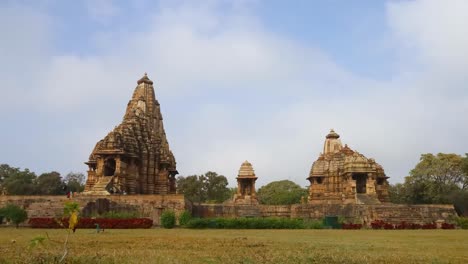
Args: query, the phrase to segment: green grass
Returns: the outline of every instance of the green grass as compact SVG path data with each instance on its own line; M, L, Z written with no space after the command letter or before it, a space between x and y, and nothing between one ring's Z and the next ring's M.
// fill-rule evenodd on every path
M209 230L176 229L120 230L107 230L103 233L96 234L90 229L83 229L70 236L67 263L244 263L468 263L468 230ZM63 253L63 242L66 236L66 230L0 228L0 263L52 263Z

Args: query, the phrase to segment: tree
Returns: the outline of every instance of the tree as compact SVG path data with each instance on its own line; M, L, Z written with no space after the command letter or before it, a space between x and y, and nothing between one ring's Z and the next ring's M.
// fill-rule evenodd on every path
M10 167L8 164L0 164L0 195L6 192L6 187L5 189L4 183L9 176L14 174L19 173L19 168Z
M24 222L27 218L27 212L23 209L16 205L12 204L9 204L4 207L0 209L0 215L10 220L15 224L16 228L18 228L20 223Z
M218 203L224 202L225 200L229 199L230 195L230 192L228 187L227 189L228 182L226 177L222 175L218 175L216 172L212 172L210 171L204 174L204 187L206 191L207 200L214 201Z
M4 179L3 183L3 187L6 192L11 195L30 195L35 193L35 184L36 177L35 173L31 172L27 168L23 171L16 169L11 170L9 175Z
M301 202L301 197L309 195L307 189L303 188L295 183L291 181L287 180L278 181L272 182L262 187L258 190L257 195L261 203L266 204L274 205L287 204L296 204Z
M222 202L228 199L230 195L229 187L227 189L228 182L225 176L219 175L215 172L208 172L203 175L195 175L184 177L180 175L177 179L177 184L179 193L183 193L187 199L195 203L202 203L208 201Z
M184 176L179 176L177 179L177 184L178 192L184 194L187 199L194 203L199 203L199 204L205 201L206 201L206 194L203 189L203 180L199 178L204 176L191 175L193 176L182 177Z
M65 177L64 181L69 191L77 192L81 192L84 190L85 186L85 177L83 173L81 173L69 172Z
M436 155L430 154L421 154L420 161L410 173L410 176L405 178L405 184L408 189L408 193L412 195L408 198L410 202L417 203L450 203L448 196L451 192L459 190L465 190L467 186L465 184L467 174L466 176L462 169L462 163L463 159L460 155L439 153Z
M438 153L437 155L431 154L425 154L421 155L420 161L405 179L404 183L390 186L389 191L391 201L395 203L420 204L431 204L435 203L452 204L460 215L468 214L468 153L463 157L456 154L450 154Z
M37 194L46 195L56 195L63 194L63 188L64 184L60 175L60 173L54 171L49 173L44 173L39 176L36 181L36 192Z

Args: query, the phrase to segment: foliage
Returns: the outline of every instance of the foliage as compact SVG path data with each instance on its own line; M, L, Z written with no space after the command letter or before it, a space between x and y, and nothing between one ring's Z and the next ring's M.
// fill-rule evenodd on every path
M457 225L458 226L463 229L468 229L468 217L459 217L455 219L455 221Z
M16 205L12 204L7 204L6 206L0 209L0 215L1 215L13 222L16 226L17 229L19 225L19 224L23 222L27 219L27 212L23 209Z
M430 153L421 155L420 161L410 173L410 176L406 177L404 184L391 185L389 189L390 201L396 203L419 204L433 204L431 203L453 204L460 215L468 214L468 154L463 157L459 155L451 153L447 154L443 153L439 153L436 155Z
M64 183L66 186L68 191L79 192L85 191L84 190L85 186L85 177L83 173L79 173L71 172L67 174L64 179Z
M65 202L64 207L64 211L63 215L66 217L70 216L72 213L76 211L77 213L79 210L79 204L77 202L73 202L69 201L70 202Z
M2 164L1 167L0 177L3 178L1 183L3 191L11 195L26 195L35 194L36 191L35 186L36 175L32 172L27 169L23 170L23 171L18 168L11 167L6 164Z
M179 225L182 226L186 226L188 223L192 218L192 217L189 211L185 210L179 215Z
M136 211L109 211L97 216L99 218L118 219L122 219L139 218L140 216L140 214Z
M345 229L354 230L360 229L364 226L362 224L346 223L342 223L341 226L342 229Z
M110 229L120 229L143 228L151 228L153 224L152 220L148 218L140 218L118 219L94 218L80 218L76 228L81 228L92 229L96 228L97 223L101 228ZM57 219L51 218L30 218L29 223L32 228L61 228L68 227L69 222L69 218L61 218Z
M315 220L308 221L300 219L278 218L268 217L270 218L194 218L189 221L187 225L188 228L194 228L199 229L203 228L222 229L322 229L323 227L321 221L313 221Z
M308 192L307 189L302 188L294 182L287 180L278 181L272 182L262 187L258 190L257 195L261 203L265 204L274 205L283 205L296 204L301 202L301 196L307 196Z
M175 212L171 210L164 210L161 216L161 226L164 228L170 229L174 227L176 222L176 219Z
M231 189L227 188L228 182L225 176L219 175L215 172L210 171L201 176L194 175L186 177L180 176L177 179L177 184L179 192L184 194L186 198L195 203L202 203L208 201L214 201L220 203L226 200L230 197L230 190Z
M64 188L64 186L60 173L53 171L53 172L41 174L36 180L35 183L35 193L43 195L55 195L64 194L65 192L63 186Z

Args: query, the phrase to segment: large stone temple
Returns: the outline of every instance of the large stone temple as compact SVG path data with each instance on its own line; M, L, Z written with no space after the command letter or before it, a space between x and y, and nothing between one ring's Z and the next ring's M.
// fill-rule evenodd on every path
M313 204L376 204L389 202L388 187L389 185L383 168L371 158L367 158L360 153L348 147L347 145L343 146L341 142L340 137L333 129L326 137L323 150L318 159L313 164L308 179L310 182L308 203Z
M85 162L89 168L85 190L84 194L105 194L116 193L139 194L170 194L176 192L175 174L177 174L175 158L169 147L165 132L159 103L155 97L153 83L146 74L137 81L137 85L128 104L122 123L117 126L103 139L98 142L89 157L89 161Z

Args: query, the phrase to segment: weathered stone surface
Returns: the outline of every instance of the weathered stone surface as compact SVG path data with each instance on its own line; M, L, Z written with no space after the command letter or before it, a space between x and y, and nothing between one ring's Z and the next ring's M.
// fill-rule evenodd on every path
M359 222L368 225L375 220L382 220L387 222L396 224L404 221L410 223L420 223L418 224L430 223L438 221L449 222L457 215L452 205L407 205L385 204L371 205L349 204L306 204L284 205L259 205L255 206L241 205L221 205L204 204L193 206L193 216L206 218L223 217L231 218L247 216L268 217L275 217L296 218L320 220L327 216L341 216L352 222Z
M230 201L227 201L227 203L230 203L246 205L254 205L258 204L258 200L256 196L255 182L257 178L251 163L246 160L241 166L239 170L238 177L236 178L238 183L237 192Z
M146 74L138 81L131 100L129 102L122 122L103 139L98 142L86 163L89 167L86 185L85 194L104 195L112 193L143 194L171 194L176 193L175 176L177 174L175 158L169 147L165 132L159 103L156 99L152 82Z
M147 217L152 219L154 225L159 225L160 217L163 210L168 209L174 210L177 215L186 210L191 210L191 202L186 202L183 195L172 194L168 195L81 195L71 198L67 198L63 196L0 196L0 208L9 203L16 204L26 210L29 218L36 217L60 217L63 213L64 204L70 201L77 202L80 206L80 214L83 216L88 216L93 213L102 213L108 211L137 211L143 217Z
M346 145L343 147L338 135L335 131L331 130L327 136L324 145L324 151L313 164L308 179L310 182L308 203L313 204L377 204L389 202L387 177L381 165L377 164L374 159L368 158L358 152L351 149Z

